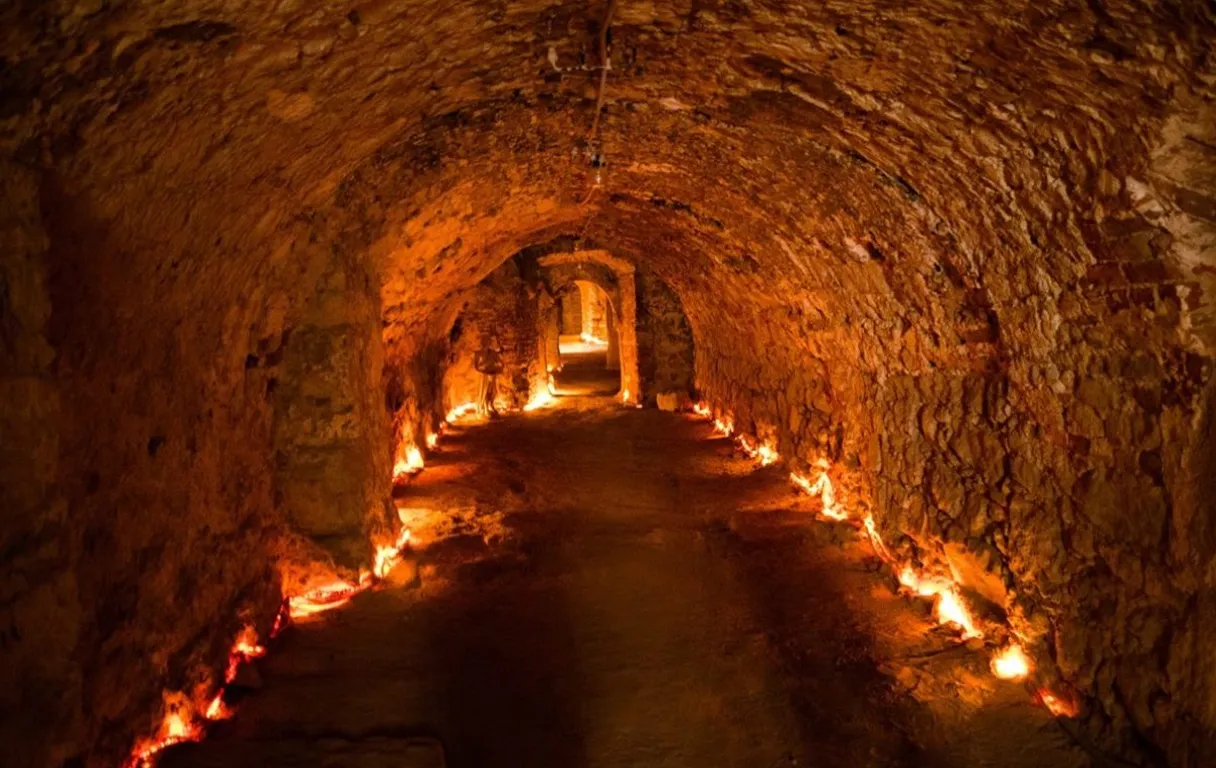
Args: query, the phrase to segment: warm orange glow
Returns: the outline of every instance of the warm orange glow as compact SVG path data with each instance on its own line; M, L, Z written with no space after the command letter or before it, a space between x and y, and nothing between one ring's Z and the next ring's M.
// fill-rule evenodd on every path
M155 755L170 746L181 743L200 740L204 734L202 726L195 722L189 706L184 696L177 694L167 696L165 717L155 736L139 740L122 768L150 768Z
M402 552L409 543L411 538L410 529L402 528L394 542L387 544L378 545L375 550L373 566L373 572L376 578L383 579L401 560Z
M901 585L916 595L935 599L935 615L939 623L957 625L965 638L982 637L983 633L977 626L954 580L946 577L926 576L918 572L909 564L898 571L898 578ZM833 520L846 520L847 512L836 504L833 487L827 471L831 465L825 458L815 463L822 471L815 481L793 471L789 479L807 494L818 495L823 503L822 515ZM1034 666L1019 645L1011 644L999 652L991 661L991 669L998 678L1009 680L1020 680L1026 678ZM890 564L894 559L878 531L872 515L867 514L861 522L877 555ZM1076 706L1043 689L1037 696L1056 715L1075 716ZM745 437L739 437L740 444L750 456L759 452Z
M335 581L288 599L289 616L294 620L326 612L346 604L349 600L368 586L370 582L362 579L358 585L342 580Z
M288 624L290 616L287 601L284 601L280 606L279 611L276 617L270 633L271 640L276 638Z
M222 691L215 696L209 705L204 715L207 720L212 721L216 721L230 719L235 713L223 700L223 693Z
M794 472L791 472L789 477L791 481L805 492L809 494L813 494L816 492L812 490L814 486L810 480L804 476Z
M693 404L692 409L696 415L706 418L710 418L712 414L710 407L706 404L701 402Z
M982 632L976 628L970 614L955 585L950 580L939 577L925 577L917 574L911 566L905 566L900 572L898 577L901 584L919 596L936 598L935 610L938 621L943 624L952 623L959 626L963 631L964 637L982 637Z
M872 546L877 554L883 559L890 563L894 559L878 532L874 521L872 515L868 515L863 519L863 524L871 542Z
M1079 713L1079 707L1072 701L1057 695L1044 688L1037 691L1036 696L1039 702L1043 704L1054 716L1061 717L1076 717Z
M580 339L585 343L600 346L606 346L610 343L607 340L599 338L590 333L585 332L580 334Z
M399 459L395 465L393 474L395 478L416 474L424 469L424 462L422 454L419 448L416 445L408 444L405 449L403 458Z
M234 645L233 652L241 655L247 658L256 658L264 656L267 649L258 642L258 636L256 630L251 626L245 626L239 634Z
M943 623L952 623L961 627L964 631L964 637L979 637L983 634L975 627L970 615L960 595L954 590L939 593L936 609L938 620Z
M551 405L555 402L554 396L546 389L540 389L533 394L528 402L523 408L524 411L532 411L547 407Z
M1019 645L1013 644L1001 650L991 661L991 669L996 677L1006 680L1020 680L1029 675L1031 668L1030 662Z
M779 456L774 446L769 442L755 444L745 436L738 436L739 444L744 453L756 460L763 466L768 466L779 460Z
M734 427L733 422L733 418L729 416L720 416L714 419L714 426L715 432L723 436L729 436L733 433Z
M425 440L428 450L434 450L438 447L439 437L438 433L427 433Z
M467 402L451 408L445 417L445 421L450 422L455 422L469 416L477 413L478 409L478 404L471 402Z
M840 521L847 519L847 512L836 504L834 489L826 471L826 462L822 462L818 465L823 469L816 481L812 482L804 476L794 473L790 473L790 479L807 493L814 496L819 496L822 503L822 516L831 520Z
M259 644L256 630L251 626L245 626L238 635L229 654L228 662L225 677L225 683L231 683L235 678L240 664L250 659L264 656L266 652L265 647Z
M762 466L768 466L773 464L779 460L779 455L773 445L768 442L760 444L757 449L757 457Z

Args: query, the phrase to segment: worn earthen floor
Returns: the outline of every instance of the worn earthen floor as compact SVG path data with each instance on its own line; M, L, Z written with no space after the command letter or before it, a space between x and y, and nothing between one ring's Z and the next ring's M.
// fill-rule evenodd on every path
M561 337L565 339L574 339L573 343L567 342L563 344L566 350L561 353L562 368L553 373L555 392L562 396L615 395L620 390L620 370L607 367L607 348L583 344L577 341L579 337Z
M929 621L926 608L894 593L889 579L847 526L815 521L815 501L795 493L778 467L759 469L691 416L622 407L607 398L567 398L555 408L451 431L418 479L396 499L420 541L416 559L395 569L387 585L328 615L286 630L259 665L263 686L242 701L236 718L216 727L205 742L169 750L163 766L438 766L441 746L451 767L564 768L646 766L692 768L769 768L777 766L1085 766L1086 758L1020 685L992 680L984 657Z

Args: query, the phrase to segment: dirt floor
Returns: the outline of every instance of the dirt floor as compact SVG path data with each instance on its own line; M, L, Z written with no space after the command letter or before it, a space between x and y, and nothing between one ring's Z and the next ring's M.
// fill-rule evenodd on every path
M450 431L417 480L396 495L401 514L417 532L417 557L394 570L387 585L332 613L288 629L258 663L262 684L203 743L170 749L162 766L440 766L440 745L450 767L564 768L646 766L693 768L772 768L777 766L1074 767L1093 765L1020 684L996 681L986 672L987 657L929 621L927 606L895 594L892 580L848 526L815 520L816 501L795 492L778 466L760 469L693 416L627 408L606 398L564 398L555 408Z
M609 395L616 394L620 388L620 370L608 368L606 348L583 343L576 337L562 336L561 368L553 373L556 394L564 396Z

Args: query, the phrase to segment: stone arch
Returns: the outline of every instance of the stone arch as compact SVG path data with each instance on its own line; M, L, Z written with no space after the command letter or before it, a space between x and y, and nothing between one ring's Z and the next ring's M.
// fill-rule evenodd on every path
M642 396L638 364L637 319L635 268L632 263L602 249L562 253L551 253L540 257L538 262L549 278L555 291L566 284L582 280L595 284L607 294L612 305L615 322L616 339L619 349L619 362L622 398L626 403L635 402Z

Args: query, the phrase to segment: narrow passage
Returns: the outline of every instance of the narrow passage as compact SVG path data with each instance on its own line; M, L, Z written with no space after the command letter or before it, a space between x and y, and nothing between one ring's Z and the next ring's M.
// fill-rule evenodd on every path
M926 609L894 593L892 583L847 527L815 520L814 501L795 492L780 467L758 468L692 416L621 407L609 398L564 398L556 408L451 431L425 471L395 499L420 542L415 559L397 568L384 589L358 596L349 606L286 631L260 665L261 687L240 703L237 717L216 727L205 742L170 749L161 764L169 768L216 766L441 766L464 768L499 766L550 768L649 766L768 768L772 766L1088 766L1057 725L1018 685L991 680L978 655L928 620Z

